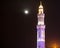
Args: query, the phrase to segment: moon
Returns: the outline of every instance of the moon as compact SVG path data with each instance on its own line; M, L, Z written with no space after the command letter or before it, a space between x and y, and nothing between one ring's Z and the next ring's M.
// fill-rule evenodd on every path
M28 10L24 10L24 13L27 14L30 12Z

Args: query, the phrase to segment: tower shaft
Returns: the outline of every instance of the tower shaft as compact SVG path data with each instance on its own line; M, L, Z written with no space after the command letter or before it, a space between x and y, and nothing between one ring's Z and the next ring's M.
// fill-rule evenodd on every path
M45 30L44 17L45 17L43 9L42 2L39 7L38 12L37 18L38 18L37 31L37 48L45 48Z

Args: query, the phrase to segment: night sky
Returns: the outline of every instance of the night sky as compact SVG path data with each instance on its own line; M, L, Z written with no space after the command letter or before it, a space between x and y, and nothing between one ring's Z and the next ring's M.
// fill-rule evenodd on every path
M36 48L36 41L37 37L36 39L37 31L36 27L37 23L37 19L38 7L40 3L40 0L4 0L2 3L2 8L1 15L2 13L1 19L1 23L0 21L1 27L1 34L2 32L1 36L0 41L1 39L1 44L2 48ZM59 42L60 44L60 1L58 0L42 0L42 1L44 8L45 18L46 32L45 30L46 34L46 46L50 46L47 44L51 44L55 42L60 45ZM24 9L28 9L29 10L29 14L28 15L24 14Z

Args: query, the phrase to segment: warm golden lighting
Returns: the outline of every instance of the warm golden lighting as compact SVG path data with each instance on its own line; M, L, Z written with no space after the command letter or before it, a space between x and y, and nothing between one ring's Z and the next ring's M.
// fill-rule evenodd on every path
M43 6L41 1L40 3L40 7L39 5L38 13L41 14L43 13Z
M56 42L53 47L56 48L57 48Z
M42 4L41 6L40 4L39 8L43 8Z
M60 44L57 44L59 43L52 41L54 42L50 42L47 47L50 48L60 48Z
M56 45L52 48L57 48Z

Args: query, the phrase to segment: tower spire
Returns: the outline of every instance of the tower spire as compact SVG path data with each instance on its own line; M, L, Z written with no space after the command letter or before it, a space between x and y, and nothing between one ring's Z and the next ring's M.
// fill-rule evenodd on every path
M43 13L43 6L41 0L40 3L38 11L39 14Z
M40 5L42 5L42 1L40 1Z

